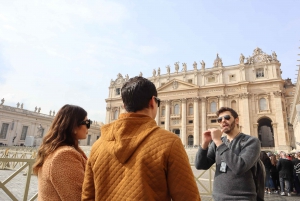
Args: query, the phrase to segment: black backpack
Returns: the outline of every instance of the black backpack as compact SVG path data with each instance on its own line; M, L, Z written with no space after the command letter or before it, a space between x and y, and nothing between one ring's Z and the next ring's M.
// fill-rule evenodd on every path
M257 162L251 169L253 176L254 181L256 186L257 197L257 201L264 201L265 182L266 174L264 165L262 161L261 161L259 157ZM243 138L240 143L242 148L244 146L244 142L246 142L249 138L250 136L244 134L244 138Z

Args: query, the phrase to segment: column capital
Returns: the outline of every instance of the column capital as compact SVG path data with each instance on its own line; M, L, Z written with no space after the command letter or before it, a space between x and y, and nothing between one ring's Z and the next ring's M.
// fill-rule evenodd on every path
M185 98L181 98L183 99L180 99L182 103L186 103L187 101L187 99Z
M110 111L111 109L111 107L106 107L106 111Z
M249 93L242 93L238 95L240 96L239 97L242 99L247 99L251 97L251 94Z
M273 92L273 93L275 97L281 97L282 96L282 92L278 91L277 91Z
M207 101L207 97L200 97L201 102L206 102Z
M198 97L194 97L192 98L194 102L198 102L200 98Z

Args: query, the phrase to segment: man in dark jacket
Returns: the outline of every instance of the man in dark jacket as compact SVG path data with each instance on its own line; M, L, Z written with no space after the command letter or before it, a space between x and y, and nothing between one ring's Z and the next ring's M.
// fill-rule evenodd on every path
M277 168L279 172L279 178L281 191L280 195L284 196L285 195L285 181L286 183L287 195L290 196L291 196L291 182L293 171L293 165L292 161L288 160L287 157L286 153L282 151L281 153L280 151L280 158L277 164Z
M256 187L251 169L258 161L260 154L260 139L241 133L238 126L239 122L238 114L232 108L222 107L217 113L218 119L217 119L222 129L210 129L202 133L202 143L196 155L195 166L198 169L209 169L216 162L216 167L213 188L213 197L215 201L228 200L247 200L256 201L257 199ZM224 132L226 135L222 140L221 137Z

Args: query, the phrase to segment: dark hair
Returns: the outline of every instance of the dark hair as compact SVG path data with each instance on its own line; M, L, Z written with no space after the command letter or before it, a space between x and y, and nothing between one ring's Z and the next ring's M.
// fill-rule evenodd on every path
M153 96L157 96L157 91L155 86L152 82L145 78L138 76L137 76L130 79L122 86L121 93L122 98L124 105L125 108L127 112L134 112L147 108L150 100Z
M221 107L216 113L217 116L220 116L218 115L224 112L229 111L234 118L234 119L238 118L238 115L236 111L231 108L227 107Z
M36 175L39 169L43 164L46 157L54 151L61 146L67 145L72 146L83 155L84 153L79 147L74 134L74 129L79 126L84 119L87 115L87 112L82 108L78 106L72 105L64 105L58 112L55 117L51 125L49 130L43 139L43 141L38 151L35 164L33 166L33 170Z

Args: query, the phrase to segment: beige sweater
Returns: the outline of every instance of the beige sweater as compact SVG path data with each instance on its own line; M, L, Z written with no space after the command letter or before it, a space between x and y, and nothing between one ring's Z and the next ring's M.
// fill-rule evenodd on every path
M81 200L82 182L83 184L85 166L87 158L80 153L72 147L68 146L63 146L58 148L55 152L49 155L46 159L43 165L38 172L38 201L56 201L61 200L72 201Z

